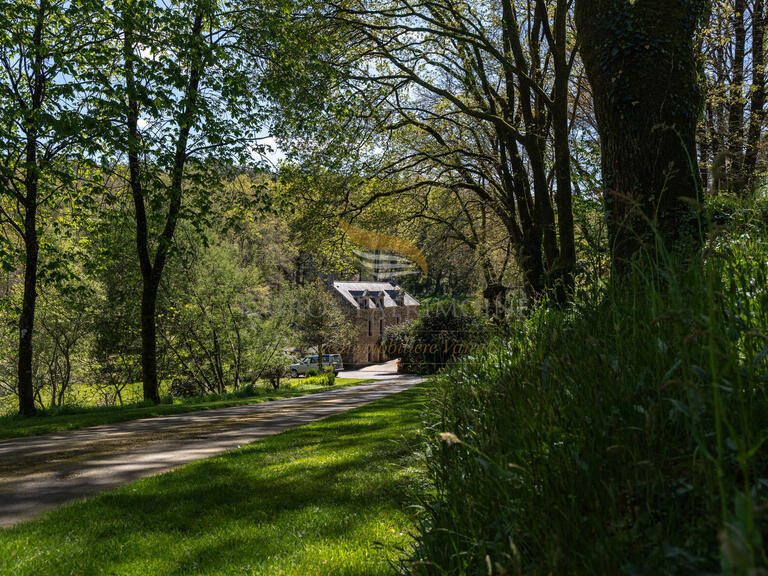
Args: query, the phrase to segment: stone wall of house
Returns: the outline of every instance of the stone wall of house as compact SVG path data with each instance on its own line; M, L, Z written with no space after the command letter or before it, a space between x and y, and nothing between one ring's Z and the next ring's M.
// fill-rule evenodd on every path
M350 350L343 354L343 359L345 366L358 367L389 360L380 345L380 339L383 332L388 327L392 325L410 322L416 319L418 315L418 306L407 306L403 307L396 307L369 309L349 309L350 319L358 330L358 335Z

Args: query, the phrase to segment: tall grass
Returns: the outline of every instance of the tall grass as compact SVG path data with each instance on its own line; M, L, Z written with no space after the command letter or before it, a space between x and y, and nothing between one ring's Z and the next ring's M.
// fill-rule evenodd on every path
M768 208L748 208L719 204L716 213L728 229L713 231L700 259L684 264L643 261L622 281L591 292L567 311L543 310L513 325L513 334L486 356L465 361L440 377L428 410L430 494L425 498L423 518L409 572L422 574L765 574L768 527L768 281Z

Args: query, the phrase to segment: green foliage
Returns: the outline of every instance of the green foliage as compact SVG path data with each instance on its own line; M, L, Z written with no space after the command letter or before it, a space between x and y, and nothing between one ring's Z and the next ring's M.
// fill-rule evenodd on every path
M355 327L350 323L330 289L320 280L299 288L294 292L292 311L295 316L294 320L296 332L302 345L306 347L315 347L320 358L329 350L337 349L343 349L351 343L356 332Z
M333 386L335 384L336 378L335 374L332 369L321 372L313 369L308 371L306 377L301 381L305 384L310 385Z
M453 301L442 300L423 307L420 315L414 322L387 327L382 341L382 345L388 356L400 359L399 370L406 373L432 374L461 357L476 354L478 350L490 337L490 328L486 319L482 318L468 303L460 305Z
M206 247L189 241L183 244L184 252L169 273L173 288L168 291L165 309L160 322L171 356L166 365L166 373L186 373L199 389L197 393L222 391L229 386L237 387L245 373L258 370L261 362L267 360L272 349L271 339L278 339L280 318L276 316L268 323L257 313L265 308L266 288L263 283L258 266L250 265L245 261L240 246L211 234L211 243Z
M276 390L280 388L281 379L285 377L289 371L291 362L291 358L287 355L283 353L275 353L266 363L262 369L262 377L268 381L274 390Z
M724 228L732 234L746 234L759 235L763 234L768 220L768 201L763 199L750 203L746 203L737 196L728 194L719 194L707 200L706 209L706 218L711 222L715 232Z
M172 397L177 398L192 398L199 395L200 391L193 378L190 374L178 374L173 379L169 387L169 391Z
M621 282L606 288L599 301L581 302L568 311L543 310L513 325L511 339L481 357L467 360L441 375L428 405L426 428L430 431L428 466L433 490L428 496L411 572L419 574L759 574L767 567L765 506L768 501L768 459L764 448L768 435L768 297L765 264L768 254L768 221L749 217L765 207L741 208L731 231L713 235L701 260L683 265L641 263Z

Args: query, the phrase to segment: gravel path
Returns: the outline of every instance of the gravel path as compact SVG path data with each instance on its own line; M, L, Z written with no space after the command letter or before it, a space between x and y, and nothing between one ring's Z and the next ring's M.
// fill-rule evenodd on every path
M396 377L373 383L336 389L294 398L219 409L157 417L47 435L0 441L0 527L7 527L31 519L68 501L107 490L248 444L266 436L294 428L340 413L405 390L422 381L415 378Z

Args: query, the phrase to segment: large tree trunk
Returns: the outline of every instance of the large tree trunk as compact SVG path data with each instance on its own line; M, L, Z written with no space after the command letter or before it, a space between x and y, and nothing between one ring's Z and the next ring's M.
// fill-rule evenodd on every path
M562 0L557 3L554 20L552 51L554 56L554 69L555 73L553 102L551 108L553 126L556 182L557 188L556 197L558 228L560 243L560 251L555 280L556 297L559 302L563 302L570 298L574 289L574 272L576 264L574 221L572 207L571 169L570 158L568 108L568 87L570 79L570 69L566 51L568 3Z
M593 88L596 118L601 139L605 202L615 271L622 273L639 250L654 248L657 236L668 251L676 252L698 246L700 239L695 210L687 199L697 199L700 190L699 175L696 165L696 129L702 102L702 90L699 84L697 54L694 39L704 3L700 0L636 0L633 4L622 0L577 0L575 13L583 60Z
M525 232L523 236L522 242L518 250L518 261L522 271L523 281L523 288L527 298L532 302L538 300L545 293L546 287L544 263L542 257L542 234L539 227L535 226Z

